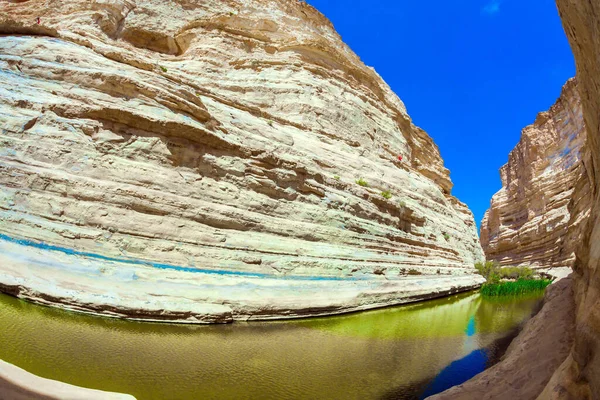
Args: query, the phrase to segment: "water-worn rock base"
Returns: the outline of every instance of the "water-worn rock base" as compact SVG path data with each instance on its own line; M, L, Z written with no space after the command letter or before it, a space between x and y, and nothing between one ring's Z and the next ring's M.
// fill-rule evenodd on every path
M384 273L343 277L277 275L223 270L205 270L174 265L153 263L127 258L111 258L89 253L76 253L71 250L22 240L10 240L6 238L0 240L0 263L4 273L0 274L0 290L42 304L59 306L68 309L124 318L190 323L225 323L237 320L260 320L329 315L375 308L428 299L477 288L483 281L482 276L467 274L447 275L388 275Z
M430 400L469 400L476 399L511 400L546 399L543 395L538 397L550 380L554 372L568 356L573 343L575 327L575 305L571 278L565 278L550 286L546 294L544 306L539 313L526 324L523 330L511 344L501 362L461 385L456 386L442 393L428 398Z
M0 400L136 400L133 396L83 388L60 382L39 377L13 365L0 360Z

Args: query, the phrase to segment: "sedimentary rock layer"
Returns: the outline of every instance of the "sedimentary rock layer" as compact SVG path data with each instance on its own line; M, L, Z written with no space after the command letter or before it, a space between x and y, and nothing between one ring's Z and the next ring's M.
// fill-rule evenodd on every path
M115 287L112 299L131 289L143 300L149 299L148 312L171 318L183 311L176 303L178 289L184 304L206 304L208 321L232 308L245 317L252 309L232 298L214 297L209 293L252 293L255 299L263 298L264 285L255 279L270 279L268 286L282 290L273 294L265 313L275 317L291 291L303 293L293 282L304 276L309 299L319 278L327 278L321 292L362 281L375 285L388 301L352 300L351 304L394 304L406 300L401 289L415 280L405 277L410 270L440 277L439 293L476 286L481 280L472 276L472 264L483 256L470 210L450 194L452 183L435 144L427 134L412 123L403 104L371 67L367 68L341 40L328 20L306 3L297 0L199 1L180 0L34 1L0 3L0 173L0 233L5 246L20 245L25 253L0 253L0 274L5 290L34 299L57 298L55 290L63 290L67 300L95 312L96 303L87 296L102 288ZM62 279L51 285L56 263L42 263L38 250L63 259ZM78 284L92 263L98 277ZM30 278L48 282L32 288ZM161 289L177 281L168 296ZM471 276L453 280L443 276ZM100 259L110 266L97 267ZM357 298L367 289L354 291Z
M481 242L487 259L496 261L503 265L523 265L540 268L571 267L575 259L575 240L569 235L575 233L587 216L585 212L579 213L577 219L571 219L569 204L577 201L582 193L575 194L575 186L584 169L581 160L581 153L585 140L585 131L580 99L575 79L571 79L565 85L559 98L549 111L540 113L533 124L523 129L520 141L509 155L509 161L501 169L502 188L494 196L481 224Z

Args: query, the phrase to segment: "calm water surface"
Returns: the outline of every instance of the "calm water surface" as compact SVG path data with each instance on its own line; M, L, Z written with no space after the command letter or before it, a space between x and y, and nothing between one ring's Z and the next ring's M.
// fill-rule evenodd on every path
M419 399L466 380L497 360L518 328L537 310L541 297L513 298L489 301L471 293L416 304L342 316L281 322L259 322L212 326L191 326L132 322L84 315L35 305L0 294L0 358L41 376L87 387L132 394L141 399Z

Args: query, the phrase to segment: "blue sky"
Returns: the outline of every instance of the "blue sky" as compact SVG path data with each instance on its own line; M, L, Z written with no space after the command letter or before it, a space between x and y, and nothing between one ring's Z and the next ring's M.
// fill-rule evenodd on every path
M427 131L438 145L454 184L453 194L471 207L478 226L493 194L501 187L499 168L507 161L509 152L519 140L521 129L534 121L537 113L546 110L554 103L567 79L575 75L574 61L553 0L471 0L449 1L399 0L307 0L331 20L343 39L368 66L373 66L404 102L415 123Z

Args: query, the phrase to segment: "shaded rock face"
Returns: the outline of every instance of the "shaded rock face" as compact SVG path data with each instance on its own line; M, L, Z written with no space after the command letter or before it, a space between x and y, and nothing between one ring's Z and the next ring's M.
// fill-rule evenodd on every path
M402 102L373 70L365 66L341 40L328 20L302 1L160 1L156 0L34 1L0 3L0 135L0 234L7 240L4 265L18 265L47 256L37 252L29 261L7 259L9 253L16 259L15 240L26 246L41 242L58 248L70 257L107 257L116 263L147 262L157 267L179 266L177 279L193 270L322 277L365 276L383 281L414 268L426 274L471 274L473 263L483 258L472 215L466 206L450 195L452 183L435 144L427 134L412 123ZM12 266L3 290L26 293L28 274L19 275ZM140 265L127 279L156 282L175 273L147 272ZM94 272L122 283L121 266ZM28 297L55 301L66 293L40 294L42 283ZM153 304L152 310L162 310L162 304ZM355 183L361 177L369 187ZM81 268L88 268L93 262L84 261ZM51 264L71 265L65 260Z
M584 193L575 193L575 186L584 169L581 159L582 146L585 142L585 130L580 99L575 79L571 79L565 85L560 97L550 110L539 114L535 122L522 131L521 140L509 155L509 161L501 169L502 189L493 196L490 209L486 213L481 224L481 242L487 259L496 261L503 265L522 265L540 268L571 267L575 260L575 240L581 224L587 216L586 212L579 213L577 219L571 220L570 210Z
M557 371L543 395L550 398L600 399L600 157L600 74L600 4L594 1L572 0L556 0L566 33L574 53L577 69L577 76L587 134L587 144L584 149L583 160L584 171L577 185L576 191L589 193L581 199L591 208L590 215L576 249L575 276L575 299L577 304L575 343L570 356ZM581 204L576 212L585 209L585 204Z

